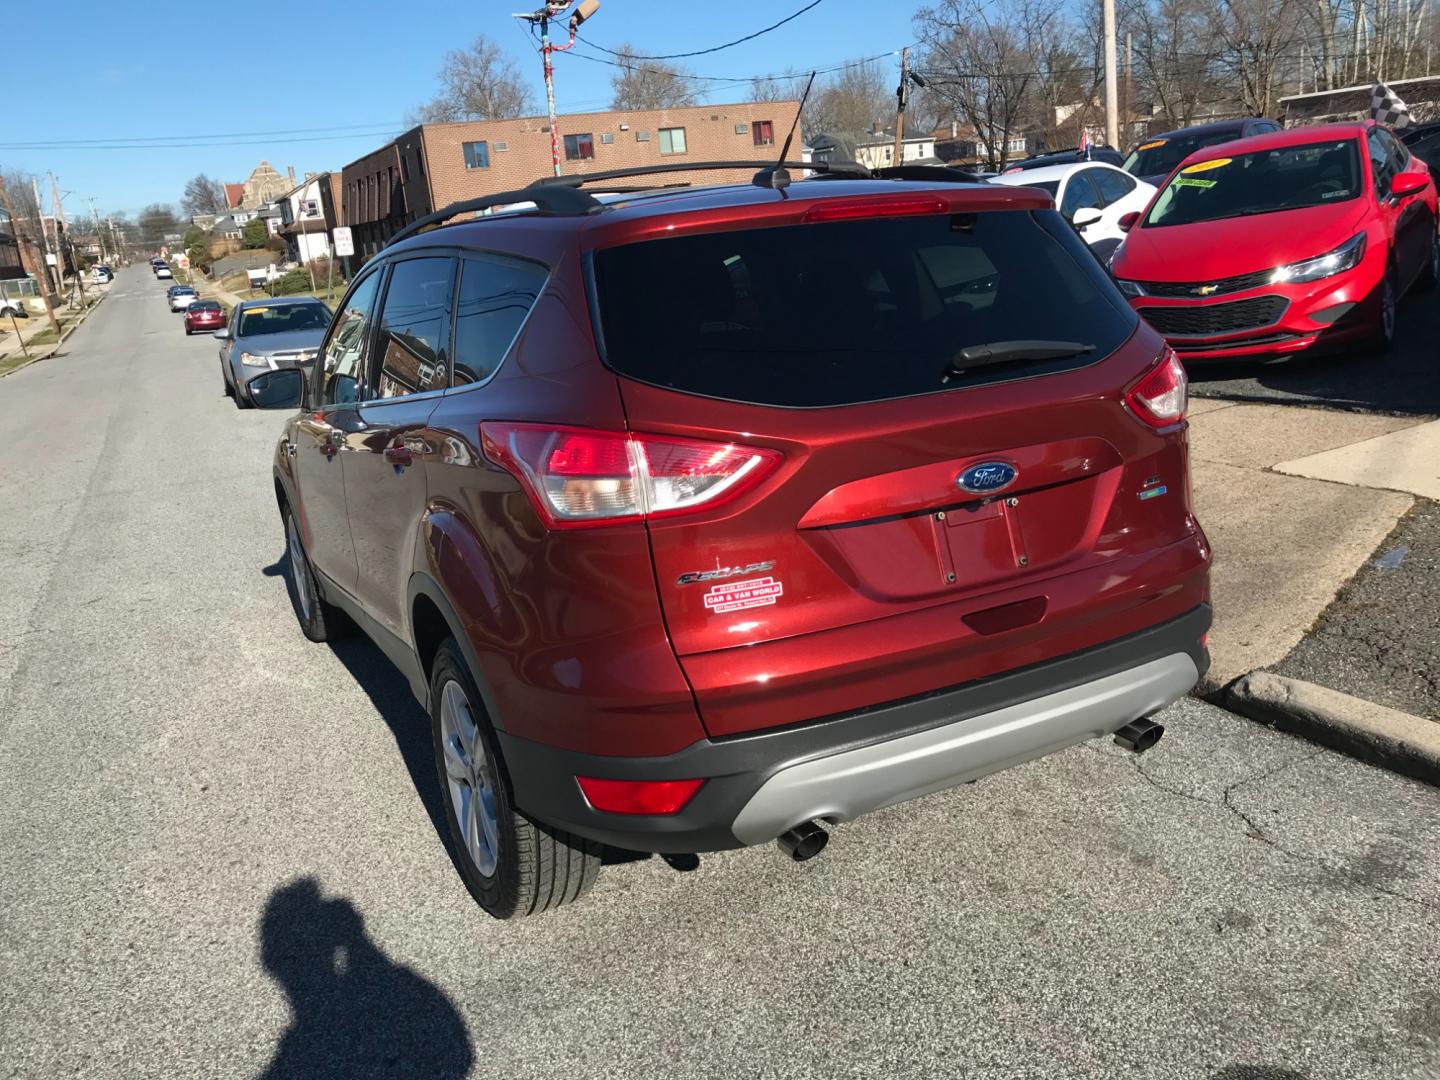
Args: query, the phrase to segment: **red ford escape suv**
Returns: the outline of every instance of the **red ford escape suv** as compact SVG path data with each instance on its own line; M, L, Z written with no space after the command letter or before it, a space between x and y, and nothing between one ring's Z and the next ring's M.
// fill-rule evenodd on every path
M1412 284L1433 287L1440 269L1436 190L1428 169L1383 126L1369 121L1286 130L1205 148L1185 159L1114 254L1110 268L1134 306L1186 360L1297 353L1317 346L1357 342L1386 349L1394 337L1397 301Z
M1146 718L1189 691L1207 665L1209 547L1190 506L1183 369L1040 191L962 182L945 169L875 179L858 170L793 182L777 167L744 184L590 197L575 178L458 204L407 227L353 282L311 372L265 371L249 387L261 405L302 405L279 440L274 473L299 617L308 638L325 641L347 615L382 646L428 709L456 864L477 902L499 918L544 910L580 896L598 874L601 845L685 854L776 841L798 859L819 851L827 824L952 786L1109 732L1141 751L1163 730ZM468 211L519 203L530 207L474 219ZM461 212L470 219L419 232Z

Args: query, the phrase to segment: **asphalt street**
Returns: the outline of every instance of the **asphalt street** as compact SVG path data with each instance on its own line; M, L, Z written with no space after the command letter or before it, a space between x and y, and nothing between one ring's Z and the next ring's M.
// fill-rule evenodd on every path
M479 1077L941 1077L1271 1080L1440 1076L1440 792L1187 700L1163 715L1169 734L1143 759L1098 743L839 827L823 857L796 868L772 846L706 857L690 872L617 855L583 903L527 922L495 923L473 906L441 845L426 721L396 672L363 640L331 648L305 642L290 611L269 464L280 416L236 410L222 395L213 339L186 337L145 269L132 267L59 356L0 381L0 959L0 1077L472 1076Z
M1252 401L1283 403L1399 414L1440 414L1440 357L1436 344L1440 337L1440 305L1432 294L1412 292L1399 305L1395 345L1388 353L1375 354L1352 348L1327 356L1306 356L1275 362L1251 360L1224 362L1195 362L1188 365L1195 395Z
M1273 669L1281 674L1321 684L1417 716L1440 721L1440 530L1440 505L1426 500L1417 504L1384 541L1375 557L1343 588L1304 641Z

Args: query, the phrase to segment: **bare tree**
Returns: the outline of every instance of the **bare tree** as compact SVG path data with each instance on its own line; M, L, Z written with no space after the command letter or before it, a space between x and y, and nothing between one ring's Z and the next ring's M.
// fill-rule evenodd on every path
M894 81L876 61L850 66L817 82L812 89L802 122L808 133L855 139L883 125L888 117L893 116L895 107Z
M1226 94L1215 67L1214 54L1197 47L1208 39L1215 0L1139 0L1122 8L1122 19L1132 38L1135 68L1131 99L1148 98L1157 114L1177 126L1189 125L1197 116L1203 104L1215 101Z
M976 134L977 147L988 168L999 169L1009 160L1011 139L1027 125L1042 121L1041 129L1054 128L1056 115L1043 116L1047 96L1057 96L1044 89L1047 80L1074 72L1052 72L1043 66L1056 58L1052 46L1070 33L1060 16L1058 0L1013 0L1003 5L976 0L943 0L933 8L920 8L912 22L921 44L920 63L937 98L948 103L954 115L963 118Z
M411 115L418 122L450 122L463 120L510 119L534 112L531 94L514 62L496 45L481 33L466 49L447 52L439 72L440 92Z
M627 42L616 47L616 62L619 66L611 77L612 97L611 107L616 110L648 110L694 106L696 98L689 78L690 72L683 67L637 57L635 48Z
M221 214L229 207L223 183L202 173L194 177L186 183L182 195L181 206L184 213L188 216L200 214Z
M1297 69L1294 59L1298 51L1299 29L1302 13L1297 0L1215 0L1210 17L1210 37L1220 48L1219 67L1231 76L1243 110L1253 115L1270 115L1276 111L1278 98L1284 93L1289 76Z
M138 220L138 231L141 242L149 249L157 249L164 241L165 235L179 231L179 222L173 210L169 205L156 203L146 206L140 213Z

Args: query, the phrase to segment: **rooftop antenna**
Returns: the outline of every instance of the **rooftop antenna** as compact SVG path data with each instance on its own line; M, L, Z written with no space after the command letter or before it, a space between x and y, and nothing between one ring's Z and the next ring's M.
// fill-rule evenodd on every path
M787 157L806 102L817 72L812 71L802 94L795 118L781 149L778 163L773 167L763 171L754 179L762 186L768 186L775 189L782 189L790 185L791 178L784 166Z

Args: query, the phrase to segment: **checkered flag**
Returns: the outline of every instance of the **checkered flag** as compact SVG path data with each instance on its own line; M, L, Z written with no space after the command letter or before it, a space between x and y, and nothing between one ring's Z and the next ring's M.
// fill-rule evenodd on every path
M1373 89L1370 113L1372 119L1398 129L1402 129L1410 125L1412 121L1410 111L1404 102L1384 82L1377 82Z

